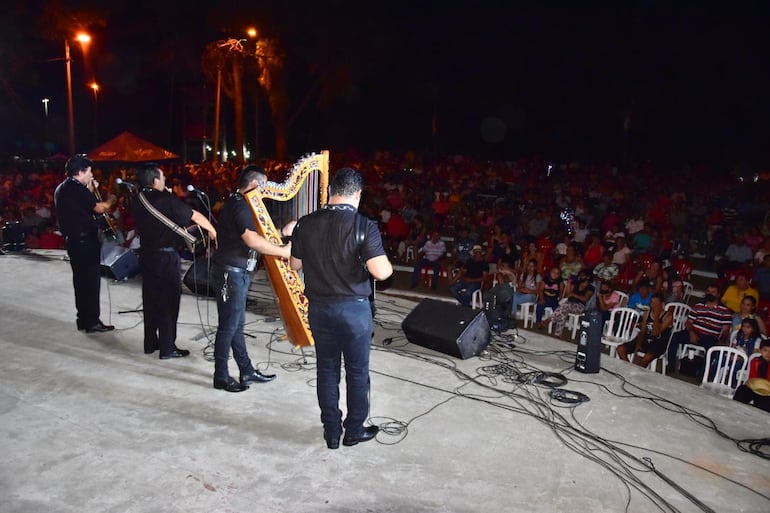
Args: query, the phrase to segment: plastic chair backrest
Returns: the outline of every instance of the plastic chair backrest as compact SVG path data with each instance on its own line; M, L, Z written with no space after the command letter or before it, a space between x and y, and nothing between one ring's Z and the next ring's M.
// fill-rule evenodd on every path
M615 293L619 296L620 300L618 304L618 307L626 307L628 304L629 300L629 296L626 292L618 291L616 289Z
M694 287L692 283L687 281L683 281L683 295L682 302L686 304L689 298L692 294Z
M706 357L705 368L701 384L713 383L734 389L737 385L736 374L739 371L745 370L748 362L748 357L742 350L723 346L713 346L707 352Z
M612 310L607 327L607 336L627 341L631 339L631 334L638 323L640 315L637 310L625 307L619 307Z
M684 330L687 319L691 309L687 304L679 302L672 302L665 305L665 309L671 311L673 318L672 333L675 333Z

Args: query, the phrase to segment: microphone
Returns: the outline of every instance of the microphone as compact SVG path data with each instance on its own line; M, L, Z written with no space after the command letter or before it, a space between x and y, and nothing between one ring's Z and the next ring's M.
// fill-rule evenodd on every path
M118 185L123 185L129 188L130 189L136 189L137 187L136 185L130 182L122 180L121 178L116 178L114 182Z
M197 193L195 194L200 194L204 196L207 196L205 192L201 190L196 188L191 184L186 187L187 191Z

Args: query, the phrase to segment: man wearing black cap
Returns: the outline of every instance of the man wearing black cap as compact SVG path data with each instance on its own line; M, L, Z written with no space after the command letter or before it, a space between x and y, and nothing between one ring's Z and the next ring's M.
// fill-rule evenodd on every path
M218 324L214 349L215 368L213 382L214 388L232 392L240 392L248 389L250 384L268 382L276 378L275 374L263 374L252 365L246 347L243 330L244 330L247 295L251 281L251 272L255 269L258 253L282 257L289 260L291 245L279 246L272 243L257 233L252 212L244 195L264 183L267 177L263 168L251 164L241 170L237 189L225 202L219 216L218 247L213 256L212 277L217 293ZM229 375L228 362L231 349L240 373L240 381L236 380ZM289 236L296 222L291 222L282 229L283 236Z
M147 163L137 170L137 180L141 191L131 204L137 232L141 239L139 259L142 276L142 292L144 327L144 354L151 354L159 349L161 360L189 356L189 350L177 348L175 344L181 293L181 267L178 249L180 238L167 222L182 228L194 223L207 231L211 240L216 240L217 232L207 218L166 189L164 172L154 163Z
M107 213L115 203L116 197L112 194L107 201L97 202L94 192L99 185L92 175L92 162L84 156L78 155L69 159L65 166L67 177L55 190L54 199L59 228L65 239L65 244L73 274L73 282L77 315L76 323L78 330L84 330L88 333L95 333L113 330L114 326L104 325L100 319L100 305L101 245L98 235L98 226L94 215Z

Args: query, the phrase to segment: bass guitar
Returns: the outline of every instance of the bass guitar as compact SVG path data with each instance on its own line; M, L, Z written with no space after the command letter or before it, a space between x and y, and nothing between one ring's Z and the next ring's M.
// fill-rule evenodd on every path
M109 213L105 212L100 214L93 214L99 228L99 234L101 242L111 242L119 245L124 243L125 239L121 231L117 229L117 228ZM93 193L98 203L103 201L96 182L92 184Z

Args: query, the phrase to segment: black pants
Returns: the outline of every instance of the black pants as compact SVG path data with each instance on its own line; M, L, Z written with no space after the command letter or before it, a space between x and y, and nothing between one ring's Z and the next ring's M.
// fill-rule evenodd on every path
M735 390L734 399L745 404L753 403L753 405L765 411L770 412L770 397L758 394L753 391L746 385L741 385Z
M174 351L177 332L177 323L180 305L181 289L181 274L180 257L178 251L140 251L140 267L142 275L142 291L144 326L144 348L146 353L159 349L161 355L167 355Z
M94 238L68 239L66 243L66 247L70 260L73 276L73 284L77 314L77 326L81 329L89 328L99 323L100 313L101 248L99 242L94 234Z

